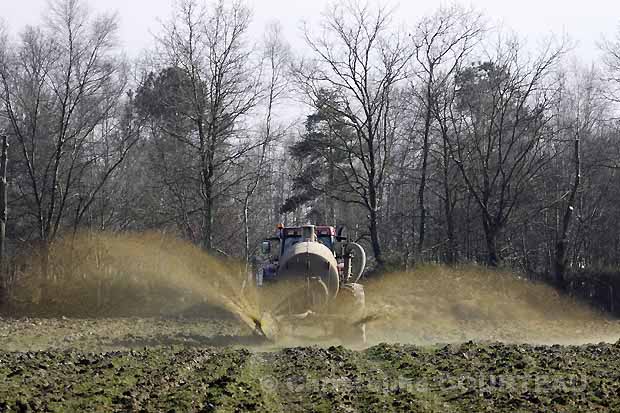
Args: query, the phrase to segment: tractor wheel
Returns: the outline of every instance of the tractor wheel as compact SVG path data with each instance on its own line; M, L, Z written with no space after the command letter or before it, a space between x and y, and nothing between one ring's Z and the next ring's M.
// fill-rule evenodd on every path
M322 313L326 311L329 298L329 290L327 286L320 277L313 277L308 280L308 286L306 292L306 305L307 309L312 311L316 313Z
M313 277L304 281L303 287L298 284L291 285L293 291L287 292L285 298L276 305L272 311L275 316L289 316L306 312L310 310L315 313L324 313L326 309L329 298L329 293L328 288L321 278L317 277Z
M356 283L350 283L342 285L334 303L335 307L331 309L333 313L342 315L342 323L336 327L338 338L345 343L350 344L366 344L366 326L364 321L365 313L365 295L363 285Z

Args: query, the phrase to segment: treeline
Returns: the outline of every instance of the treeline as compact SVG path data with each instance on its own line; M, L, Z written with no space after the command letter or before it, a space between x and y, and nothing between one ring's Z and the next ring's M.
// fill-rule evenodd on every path
M244 2L185 0L178 4L173 17L163 22L144 58L128 61L118 43L118 18L114 14L94 15L82 0L53 0L42 25L24 28L16 36L3 29L0 39L0 123L9 141L7 257L14 257L34 246L44 247L61 236L84 230L121 231L166 230L219 254L249 259L277 224L323 223L348 227L348 235L365 244L376 265L408 266L421 262L506 264L532 272L554 273L560 281L568 270L619 266L620 256L620 125L617 119L620 77L620 38L601 40L601 60L591 63L574 55L570 39L551 37L527 44L508 30L492 28L492 21L476 11L457 4L440 7L434 14L400 22L398 11L353 1L335 4L322 12L320 25L305 25L301 36L306 48L293 51L277 23L270 24L258 38L250 29L252 12Z

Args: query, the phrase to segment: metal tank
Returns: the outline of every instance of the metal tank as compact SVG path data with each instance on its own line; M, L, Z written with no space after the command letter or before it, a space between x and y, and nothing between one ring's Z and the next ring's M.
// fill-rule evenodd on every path
M338 294L340 281L339 277L338 264L333 252L325 245L317 241L316 234L314 230L314 226L306 226L302 228L303 234L302 239L284 250L278 266L277 277L281 279L293 279L303 277L313 280L318 280L326 286L329 298L334 298Z

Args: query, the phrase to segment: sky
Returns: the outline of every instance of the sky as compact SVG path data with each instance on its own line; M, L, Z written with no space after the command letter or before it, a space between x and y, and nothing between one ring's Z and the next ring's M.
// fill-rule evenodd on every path
M620 23L620 0L472 0L460 3L483 12L493 24L501 24L513 30L532 44L543 37L553 33L557 35L568 34L576 44L575 52L587 62L597 58L598 54L596 45L603 36L611 37L616 33ZM86 0L94 11L117 11L120 18L120 36L122 44L129 56L137 56L153 43L153 33L158 31L161 19L166 20L171 14L174 0ZM259 37L265 24L275 19L280 21L287 39L294 49L303 46L300 36L301 20L317 19L331 0L246 0L255 13L251 33ZM8 25L11 32L17 34L25 24L38 24L47 7L47 0L0 0L0 16ZM396 19L409 23L415 22L422 16L429 14L445 1L437 0L402 0L387 3L397 7Z

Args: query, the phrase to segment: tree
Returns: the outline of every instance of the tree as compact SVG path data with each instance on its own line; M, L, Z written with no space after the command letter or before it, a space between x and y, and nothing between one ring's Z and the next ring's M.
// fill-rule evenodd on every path
M246 40L247 29L250 22L250 10L237 1L228 4L222 0L208 8L193 0L187 0L180 3L174 18L163 27L163 33L158 39L164 71L171 71L176 79L172 89L165 91L166 95L175 94L170 101L158 99L159 107L153 115L171 113L175 114L177 124L183 124L180 130L165 122L158 123L159 132L183 146L187 163L176 167L187 166L183 172L191 182L196 184L193 191L198 195L200 205L187 206L183 214L199 213L201 217L200 230L201 243L206 250L214 249L214 217L216 205L229 188L237 184L242 177L227 181L230 177L228 173L241 157L257 146L241 128L241 121L256 105L260 97L260 69ZM178 176L163 176L178 195L183 184L179 183ZM153 89L149 92L157 94L158 90Z
M285 72L290 61L290 50L288 45L283 41L280 24L274 22L267 27L264 40L264 63L266 67L265 73L266 79L264 83L266 91L265 115L263 126L259 136L258 160L251 158L251 163L256 165L250 165L251 172L249 178L245 183L245 189L243 196L244 255L245 261L249 262L251 254L250 241L249 214L250 202L265 175L264 167L267 159L267 149L283 136L284 130L278 130L274 124L274 112L275 106L285 95L288 84L288 80Z
M444 259L449 265L458 261L456 212L457 205L467 189L464 184L459 170L450 153L451 119L451 114L454 107L456 97L455 80L453 76L444 81L440 89L433 99L432 111L436 128L440 138L435 149L430 152L439 168L440 186L436 191L437 196L441 201L445 224L445 234L446 238ZM463 231L469 233L464 226Z
M5 303L8 287L7 277L6 252L6 224L8 219L7 196L7 174L8 142L6 134L0 132L0 137L2 140L2 145L0 159L0 307Z
M29 27L22 33L20 43L6 57L0 67L0 81L3 91L4 114L9 122L9 132L20 155L13 161L17 195L28 217L35 218L37 237L46 243L54 239L70 213L75 217L77 226L103 186L138 139L135 133L120 133L113 148L108 147L107 152L114 152L114 160L103 169L98 166L101 160L101 141L107 139L109 132L118 130L116 111L121 104L126 87L126 65L116 54L115 37L117 29L116 15L91 16L81 2L76 0L56 0L51 3L46 26L42 28ZM105 124L110 126L103 130L97 129Z
M552 156L546 144L554 137L550 123L552 116L550 109L557 93L557 86L550 82L550 77L563 52L563 46L555 48L550 45L531 61L520 61L520 47L513 41L500 46L495 57L489 61L466 68L457 73L457 101L452 118L452 132L448 142L451 155L454 159L468 188L480 209L487 250L487 263L495 267L500 260L497 244L499 234L533 181L538 179Z
M7 194L7 169L6 169L8 154L8 139L4 130L0 128L0 136L2 139L2 156L0 162L0 244L0 308L5 304L8 296L8 279L7 272L4 271L6 259L5 260L6 250L6 224L8 219ZM8 43L7 37L4 26L0 21L0 67L4 66L6 59ZM0 120L3 120L1 116Z
M347 127L345 120L336 113L333 113L332 108L338 105L335 94L325 90L320 90L315 103L316 111L307 117L304 125L305 129L300 139L290 146L289 152L294 160L300 165L293 179L293 194L287 198L280 210L285 213L293 211L304 206L310 206L309 216L317 217L317 224L329 223L337 225L335 201L347 202L349 198L341 191L346 184L346 177L339 175L338 170L346 168L348 160L346 153L346 149L339 145L339 140L346 136L352 137L354 133L351 128Z
M613 109L606 97L606 84L601 79L601 74L595 67L585 68L576 64L558 75L562 88L555 110L559 133L559 144L561 151L555 162L554 169L551 174L553 181L549 187L558 189L550 191L556 199L552 200L558 215L555 226L555 246L552 268L556 283L561 287L565 287L565 276L567 271L577 263L571 252L580 241L576 236L575 221L579 222L593 210L605 208L597 187L592 187L593 181L598 180L597 175L606 176L605 166L609 157L617 157L613 150L613 145L604 138L613 124L609 120Z
M431 145L430 139L432 123L437 114L438 96L447 85L453 74L459 67L463 60L478 42L483 31L480 15L457 5L446 7L441 7L434 15L423 18L417 27L414 38L415 60L417 64L416 79L420 81L420 86L414 83L410 88L421 104L423 112L423 120L420 181L418 191L418 207L420 215L416 253L420 259L424 247L427 209L425 203L429 152Z
M334 128L343 130L350 129L353 133L335 134L336 144L346 157L346 167L335 165L345 182L338 190L351 195L349 202L357 203L367 210L369 235L374 256L380 266L383 262L379 226L381 202L381 191L392 160L392 150L395 140L395 119L397 107L393 105L394 90L405 77L405 69L411 57L401 34L389 31L390 13L384 8L374 10L353 2L347 2L342 5L334 5L324 17L322 33L315 37L306 26L305 39L313 54L313 58L301 64L295 72L298 83L305 94L315 106L320 102L329 106L327 113L332 124L344 121L346 128ZM324 101L320 99L323 90L333 91L336 99Z
M566 141L573 147L570 159L573 168L572 181L568 190L563 196L566 200L557 237L554 267L556 282L559 286L564 286L567 263L567 250L569 246L569 233L576 204L577 195L581 185L581 137L585 134L589 133L597 119L596 99L601 95L597 93L594 74L590 72L583 78L575 79L574 84L567 85L566 76L563 76L565 83L563 97L559 104L562 112L559 116L565 123L565 129L567 137Z

